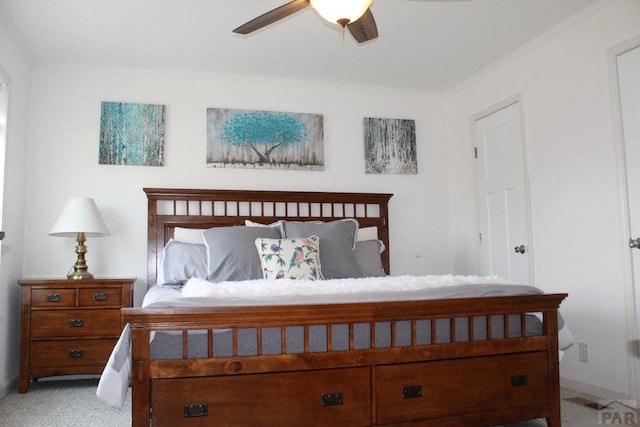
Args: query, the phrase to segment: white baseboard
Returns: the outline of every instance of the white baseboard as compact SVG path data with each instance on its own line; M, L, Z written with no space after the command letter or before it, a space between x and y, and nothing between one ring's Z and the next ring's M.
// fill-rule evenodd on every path
M604 399L629 399L629 394L612 390L599 386L571 379L560 377L560 385L570 389Z

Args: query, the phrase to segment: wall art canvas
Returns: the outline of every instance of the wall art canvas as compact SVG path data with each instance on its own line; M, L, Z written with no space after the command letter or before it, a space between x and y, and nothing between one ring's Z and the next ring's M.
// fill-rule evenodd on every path
M114 102L102 102L101 110L99 160L99 164L116 165L164 166L165 110L165 105Z
M364 118L365 172L369 174L417 174L417 164L415 120L400 119Z
M206 162L208 167L225 167L304 170L324 170L323 116L318 114L294 113L216 108L207 108Z

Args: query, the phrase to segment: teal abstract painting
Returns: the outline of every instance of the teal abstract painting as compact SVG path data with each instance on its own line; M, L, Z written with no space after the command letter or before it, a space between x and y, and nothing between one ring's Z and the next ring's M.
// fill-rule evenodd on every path
M213 108L207 108L207 121L206 162L208 167L228 167L305 170L324 170L323 116L319 114L293 113Z
M165 105L161 105L115 102L102 102L101 110L100 131L99 164L116 165L164 166Z

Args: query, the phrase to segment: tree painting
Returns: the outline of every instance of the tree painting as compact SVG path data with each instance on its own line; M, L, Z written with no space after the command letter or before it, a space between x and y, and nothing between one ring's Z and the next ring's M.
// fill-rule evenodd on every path
M164 140L165 118L165 105L159 105L113 102L102 102L100 126L99 164L122 165L164 166Z
M369 174L417 174L417 164L415 120L396 119L364 118L365 171Z
M236 167L257 168L322 170L324 166L323 141L323 115L312 114L208 108L207 113L207 167Z

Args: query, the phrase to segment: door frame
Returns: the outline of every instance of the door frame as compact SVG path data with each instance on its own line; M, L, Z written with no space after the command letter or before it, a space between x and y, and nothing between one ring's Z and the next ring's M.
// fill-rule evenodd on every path
M526 135L526 130L524 118L524 105L522 93L516 93L481 110L473 114L470 118L470 138L471 144L470 151L472 155L474 190L475 218L476 245L475 257L476 271L479 271L481 262L480 233L481 228L480 211L480 199L478 177L478 167L477 163L473 157L474 150L477 145L476 136L476 122L490 115L513 105L517 103L519 112L522 147L524 183L524 197L526 218L525 223L527 227L527 236L528 240L527 255L529 258L529 276L532 284L535 284L534 251L530 189L530 166L528 158L528 147Z
M4 193L6 180L4 176L6 169L6 151L7 141L9 141L11 104L11 90L12 82L10 76L0 64L0 78L5 85L6 83L5 110L5 118L6 120L4 132L4 143L0 147L0 230L4 230L4 217L3 213L4 197ZM7 289L7 284L0 282L0 321L4 320L4 311L5 303L8 294ZM0 238L0 271L2 268L2 258L1 256L4 244L2 242L3 238Z
M614 146L616 161L620 217L621 221L620 231L621 253L623 265L622 277L625 302L625 319L628 348L628 366L630 379L629 390L630 397L640 404L640 354L634 360L633 351L640 353L640 328L637 323L640 318L637 311L638 303L635 298L633 267L632 255L628 245L628 241L630 237L630 222L627 177L626 171L624 139L622 121L621 101L620 97L617 61L618 57L636 48L640 48L640 35L610 48L607 53L612 107L612 116L614 135Z

